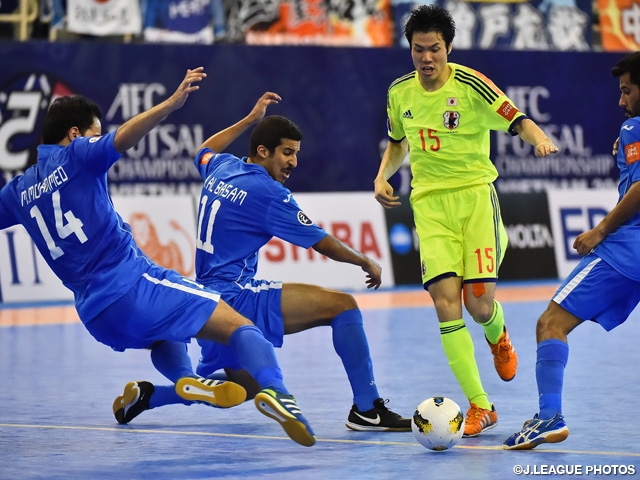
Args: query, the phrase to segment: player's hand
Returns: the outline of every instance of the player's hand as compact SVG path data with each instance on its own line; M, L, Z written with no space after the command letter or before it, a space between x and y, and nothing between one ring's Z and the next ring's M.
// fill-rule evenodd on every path
M263 119L266 114L267 107L272 104L278 104L282 99L278 94L271 92L265 92L262 96L257 102L251 111L247 116L247 120L252 123L257 123Z
M382 267L378 263L371 259L372 258L367 257L368 261L366 265L362 267L366 274L366 284L368 289L374 288L376 290L379 288L382 282L381 275Z
M374 182L375 198L383 207L388 209L397 207L401 205L401 203L399 200L399 196L394 195L393 187L389 183L388 181L380 177L377 177Z
M199 87L196 83L200 82L207 76L204 72L204 67L198 67L192 70L188 69L184 78L174 93L167 101L171 106L173 110L181 108L184 104L190 93L191 93L199 89Z
M613 156L616 157L618 152L620 138L618 137L615 141L613 145L612 152Z
M535 157L545 157L551 154L557 153L559 150L557 146L549 139L548 139L536 145L535 150Z
M574 240L573 247L578 253L582 255L586 255L591 252L594 248L602 242L606 235L602 233L597 227L581 234Z

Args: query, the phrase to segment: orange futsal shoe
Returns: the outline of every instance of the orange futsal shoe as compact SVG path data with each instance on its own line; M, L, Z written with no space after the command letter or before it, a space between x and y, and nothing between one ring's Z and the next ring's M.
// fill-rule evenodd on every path
M475 403L471 403L470 407L466 415L463 437L475 437L487 430L494 428L498 423L498 417L494 406L489 410L478 407Z
M509 381L515 377L517 369L518 361L516 352L510 340L506 327L505 326L503 332L497 344L492 344L487 340L493 354L495 369L502 380Z

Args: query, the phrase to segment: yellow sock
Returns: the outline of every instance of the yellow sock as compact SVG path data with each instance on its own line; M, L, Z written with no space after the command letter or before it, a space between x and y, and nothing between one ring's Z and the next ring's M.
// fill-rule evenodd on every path
M485 323L480 323L484 330L487 340L492 344L497 344L504 330L504 315L502 307L500 303L494 300L494 307L492 317Z
M474 345L470 334L463 320L459 319L440 323L441 341L451 369L454 374L466 397L481 408L491 409L491 405L483 388L474 354Z

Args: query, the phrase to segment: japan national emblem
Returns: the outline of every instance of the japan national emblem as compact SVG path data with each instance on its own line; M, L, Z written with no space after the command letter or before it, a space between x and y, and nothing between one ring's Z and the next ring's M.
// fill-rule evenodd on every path
M453 111L446 111L443 115L443 123L446 128L450 130L453 130L459 126L460 116L459 112Z

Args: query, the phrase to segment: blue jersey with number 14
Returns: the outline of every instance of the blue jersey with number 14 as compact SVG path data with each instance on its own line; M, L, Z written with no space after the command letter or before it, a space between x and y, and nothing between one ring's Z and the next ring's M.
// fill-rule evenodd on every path
M88 322L128 291L151 263L137 248L129 227L115 210L108 192L107 171L122 155L114 147L115 131L101 137L77 137L69 146L51 145L38 145L38 162L13 179L0 190L0 230L21 223L29 234L42 256L60 280L74 293L77 311L83 322Z
M225 284L231 283L243 286L256 274L259 250L274 236L304 248L310 248L328 234L308 218L294 200L290 191L277 181L273 180L264 167L225 153L217 154L206 148L196 154L195 164L204 180L198 212L196 263L197 279L223 293Z

